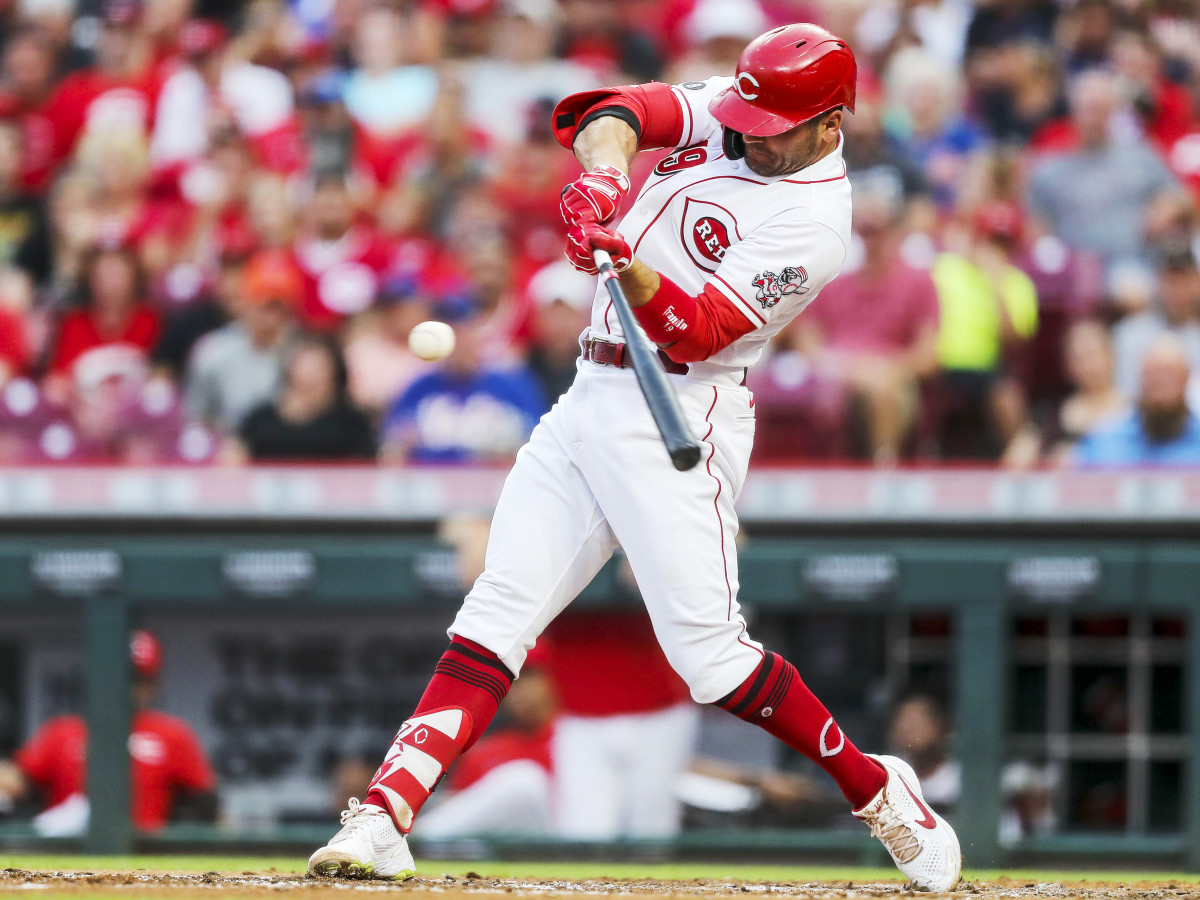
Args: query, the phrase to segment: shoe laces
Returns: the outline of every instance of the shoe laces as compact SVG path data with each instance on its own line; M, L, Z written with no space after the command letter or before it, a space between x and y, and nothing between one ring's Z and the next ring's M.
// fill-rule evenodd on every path
M903 821L896 810L889 804L885 804L879 811L871 816L869 820L871 835L880 840L898 861L906 864L914 859L921 851L920 843L912 829Z
M350 797L348 803L348 808L342 811L340 815L340 824L344 826L350 822L350 820L363 813L367 812L365 805L361 803L357 797Z

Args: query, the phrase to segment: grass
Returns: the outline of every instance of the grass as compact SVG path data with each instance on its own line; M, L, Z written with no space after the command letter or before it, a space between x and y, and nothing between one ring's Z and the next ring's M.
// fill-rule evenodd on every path
M593 878L630 878L663 880L718 879L777 882L872 882L901 880L899 873L891 868L759 865L742 865L698 862L686 863L532 862L512 861L432 861L422 866L418 861L419 873L428 876L447 874L462 876L471 871L485 877L575 881ZM304 872L305 860L298 857L246 857L195 855L145 856L90 856L32 853L0 853L0 867L30 870L204 872L274 874L298 874ZM1123 883L1156 882L1200 883L1200 873L1021 870L968 870L963 876L970 881L994 881L1005 877L1020 882L1070 882Z

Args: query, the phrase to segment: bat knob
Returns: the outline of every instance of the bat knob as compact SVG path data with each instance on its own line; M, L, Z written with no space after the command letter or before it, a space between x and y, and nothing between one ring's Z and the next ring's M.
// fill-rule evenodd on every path
M698 464L701 454L701 448L697 443L692 442L671 450L669 454L674 467L680 471L688 471Z

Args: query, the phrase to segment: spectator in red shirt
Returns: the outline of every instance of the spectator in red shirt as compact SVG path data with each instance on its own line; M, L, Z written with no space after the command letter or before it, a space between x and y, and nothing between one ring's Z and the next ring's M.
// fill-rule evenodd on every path
M3 64L6 88L0 95L0 116L11 121L20 130L21 140L20 184L25 191L35 192L44 191L63 155L50 106L55 62L53 47L38 30L30 28L13 33L6 46Z
M884 464L896 461L919 408L918 381L936 372L939 307L935 285L928 271L912 267L902 259L898 248L899 200L880 194L863 194L855 202L855 231L862 244L862 257L856 269L851 258L842 274L825 288L816 302L796 322L801 345L824 376L843 380L858 402L864 421L871 459Z
M147 137L152 125L159 85L153 69L151 47L137 29L142 7L138 0L105 0L103 7L103 23L96 46L96 66L70 74L60 84L51 105L60 153L68 156L84 134L96 130L134 128Z
M215 776L197 736L183 720L150 709L162 663L162 648L153 634L141 630L133 632L130 649L134 673L133 699L134 711L129 742L131 765L132 817L135 827L147 831L162 828L185 803L199 818L212 819L216 811ZM46 721L10 761L0 761L0 797L18 801L36 790L42 795L44 811L34 822L43 834L62 836L81 833L87 826L87 723L78 715L65 715Z
M136 256L128 247L97 247L84 267L83 290L87 302L85 307L67 313L63 318L52 358L50 378L61 397L68 381L78 375L79 367L91 365L104 367L116 356L145 363L159 336L160 322L157 313L145 304L140 268Z
M294 244L294 253L306 283L304 317L314 327L328 330L340 325L345 317L363 312L373 304L379 278L390 262L387 247L371 227L358 221L357 210L344 176L330 173L317 179L307 206L307 222Z

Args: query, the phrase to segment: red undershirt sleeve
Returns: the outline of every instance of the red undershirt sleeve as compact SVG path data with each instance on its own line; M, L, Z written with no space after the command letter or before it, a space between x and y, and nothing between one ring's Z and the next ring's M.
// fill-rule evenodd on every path
M553 118L555 137L563 147L570 149L578 128L588 115L601 109L616 107L628 110L637 121L639 138L638 149L652 149L677 146L683 137L684 115L679 102L668 84L652 82L647 84L617 87L578 93L565 98L555 108Z
M649 338L657 344L667 344L663 351L675 362L686 363L704 361L757 327L719 291L708 284L699 295L690 295L669 279L660 275L662 285L649 302L633 311Z

